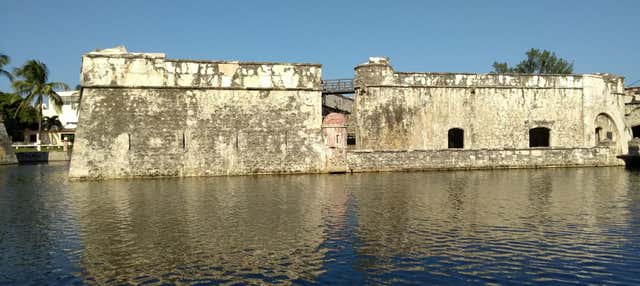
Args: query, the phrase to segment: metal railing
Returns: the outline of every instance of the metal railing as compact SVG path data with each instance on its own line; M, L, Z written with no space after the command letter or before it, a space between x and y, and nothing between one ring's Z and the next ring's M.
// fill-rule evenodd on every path
M323 94L343 94L354 93L354 83L353 79L334 79L330 80L323 80L322 85L323 83Z

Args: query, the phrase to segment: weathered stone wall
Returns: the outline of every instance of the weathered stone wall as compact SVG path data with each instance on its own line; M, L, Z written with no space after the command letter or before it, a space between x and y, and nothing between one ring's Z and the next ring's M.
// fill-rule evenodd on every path
M596 116L606 114L614 123L617 137L613 148L619 153L625 153L627 148L625 135L623 78L607 75L531 75L424 73L403 73L394 71L386 58L372 58L369 62L355 68L357 140L358 149L391 149L396 150L419 149L435 150L448 148L448 129L459 128L464 130L464 149L495 148L529 148L529 128L545 127L550 129L550 146L565 148L587 148L596 146L597 142L595 138Z
M426 170L482 169L501 168L563 167L578 166L615 166L625 164L622 160L618 159L609 147L594 147L592 148L572 148L508 149L487 149L465 150L456 149L434 150L367 150L347 151L347 163L351 171L356 172L379 171Z
M422 73L396 73L386 59L374 59L356 68L356 92L354 114L346 120L357 129L357 150L349 151L345 148L346 131L343 122L338 125L326 121L324 138L322 128L321 66L315 64L257 63L169 60L162 54L127 53L123 48L86 54L83 58L81 78L83 88L75 143L71 160L70 176L76 178L102 178L260 174L267 173L307 173L349 170L364 171L563 166L586 165L618 165L622 163L614 155L626 153L628 136L624 121L623 78L607 75L501 75ZM529 129L543 126L550 130L550 148L529 148ZM455 150L448 149L448 131L453 128L464 129L464 148Z
M629 88L625 89L626 92L624 97L625 101L625 119L627 127L631 128L633 127L640 126L640 93L636 93L635 90Z
M269 173L300 173L321 172L325 164L321 128L321 66L314 64L252 63L168 60L161 54L132 54L122 51L114 53L91 53L83 56L82 75L83 87L78 128L70 168L70 176L77 178L106 178L148 176L188 176Z
M6 129L0 117L0 164L16 164L17 160L14 152L11 145L12 141L6 130Z
M325 115L334 112L346 114L351 114L353 109L354 102L353 98L345 96L338 94L323 94L323 106L324 110L323 112Z

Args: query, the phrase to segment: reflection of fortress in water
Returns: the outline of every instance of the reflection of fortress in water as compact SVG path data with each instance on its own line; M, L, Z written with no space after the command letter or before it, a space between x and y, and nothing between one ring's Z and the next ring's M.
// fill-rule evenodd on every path
M311 280L321 267L323 253L316 250L324 238L321 227L323 195L321 177L275 177L255 179L219 178L213 180L161 181L114 181L107 183L79 183L71 185L75 196L78 215L83 218L83 242L86 248L83 261L88 276L94 277L100 285L114 276L121 283L128 281L135 283L145 282L131 280L143 270L151 277L165 281L175 281L179 277L189 277L184 283L240 280L256 283L273 283L290 279ZM295 188L302 185L307 186L304 190Z
M603 251L602 244L622 239L608 230L612 221L617 222L616 228L630 227L620 223L628 221L627 173L620 169L531 170L474 172L360 174L344 176L245 177L188 179L184 180L87 182L72 184L71 198L81 221L80 237L85 248L82 261L86 276L101 284L112 278L119 282L141 283L147 280L174 281L182 276L187 281L244 281L252 283L276 283L292 279L302 283L321 280L326 271L344 271L326 275L340 275L374 281L376 276L406 268L397 263L416 263L416 275L449 275L477 271L497 271L503 267L533 270L554 259L561 260L570 252L570 257L589 256L590 261L616 256L615 249L607 257L592 257L593 252ZM468 265L458 268L455 261L465 261ZM342 260L342 265L327 266ZM398 262L397 257L409 259Z
M323 113L321 65L317 64L175 60L156 53L129 53L123 48L88 53L82 57L82 94L79 123L69 176L76 178L101 178L163 176L190 176L295 173L351 172L401 170L496 168L514 168L552 166L598 166L623 164L616 156L627 152L629 130L625 125L623 78L606 74L560 75L474 74L452 73L416 73L396 72L386 58L373 58L355 68L353 113L344 121ZM355 132L355 146L347 149L347 126ZM334 97L332 103L346 99Z

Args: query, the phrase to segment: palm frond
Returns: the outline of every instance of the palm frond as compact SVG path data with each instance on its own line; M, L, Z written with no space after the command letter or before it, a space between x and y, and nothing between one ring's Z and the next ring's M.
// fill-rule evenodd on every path
M31 82L35 84L43 84L47 82L48 76L48 70L47 66L43 63L39 61L35 60L29 60L21 67L15 69L14 73L16 76L24 78L25 81Z
M28 101L24 100L20 103L20 104L16 110L15 115L14 113L14 118L16 118L20 112L21 111L26 108L26 107L30 105Z
M53 90L49 90L51 91L44 94L49 97L50 104L51 102L56 112L61 112L61 107L63 103L61 96L54 91Z
M1 54L0 52L0 67L4 66L8 64L9 64L10 60L9 56L5 55L7 54Z
M3 69L0 69L0 74L4 75L6 77L11 81L14 81L15 78L12 73Z

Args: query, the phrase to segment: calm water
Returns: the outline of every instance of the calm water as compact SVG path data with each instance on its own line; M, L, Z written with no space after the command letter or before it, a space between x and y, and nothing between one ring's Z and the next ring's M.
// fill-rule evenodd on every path
M617 168L592 168L494 171L391 173L344 175L269 176L107 181L103 182L69 182L66 177L67 165L0 166L0 285L27 284L214 284L235 282L254 284L487 284L595 283L600 284L640 284L640 174Z

